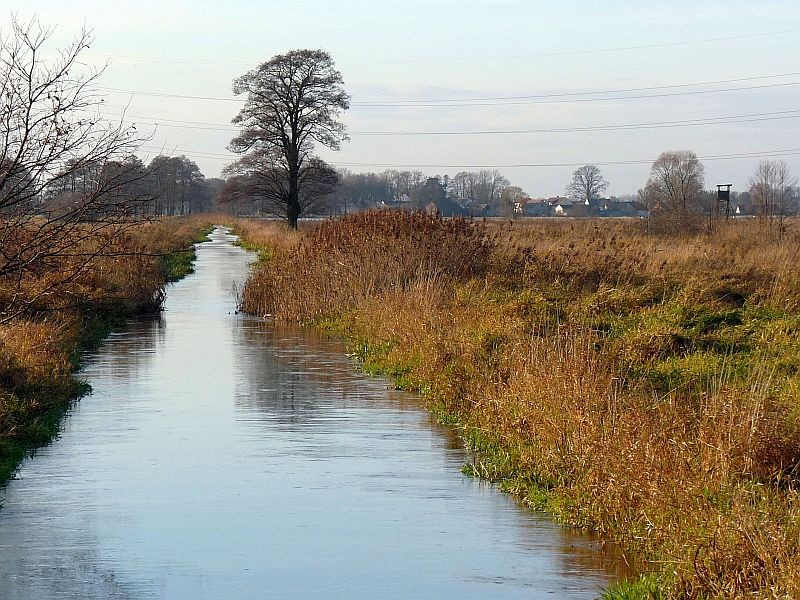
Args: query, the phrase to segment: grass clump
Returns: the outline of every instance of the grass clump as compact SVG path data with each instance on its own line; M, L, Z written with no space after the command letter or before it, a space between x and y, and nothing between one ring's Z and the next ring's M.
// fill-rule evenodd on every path
M339 221L326 221L308 232L298 243L287 248L278 245L272 260L262 269L256 271L244 290L244 303L250 311L295 321L323 317L337 311L357 306L361 300L391 289L407 289L416 282L472 276L486 270L492 240L485 228L463 219L443 220L424 213L366 213L352 214ZM452 238L458 239L460 246L451 246Z
M711 235L651 236L635 221L541 221L506 224L441 219L429 214L366 213L326 222L275 248L273 258L255 271L243 292L243 309L257 314L320 324L345 337L370 371L390 374L405 388L422 391L436 413L459 425L474 456L466 471L493 480L535 508L548 510L559 522L595 531L624 549L647 575L609 590L610 598L800 598L800 514L797 500L800 442L800 235L770 239L756 222L734 222Z
M662 593L662 586L657 577L650 575L642 575L641 577L624 581L617 584L608 589L603 595L603 600L662 600L667 597Z

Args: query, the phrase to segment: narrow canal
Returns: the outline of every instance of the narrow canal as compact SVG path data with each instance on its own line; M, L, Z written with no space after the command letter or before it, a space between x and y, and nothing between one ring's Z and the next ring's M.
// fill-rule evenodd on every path
M95 390L68 415L60 438L25 462L16 479L0 492L0 599L85 599L416 598L595 598L616 576L592 541L569 533L542 516L520 508L511 497L458 471L466 457L454 433L433 423L414 396L388 389L386 381L362 376L339 344L304 328L277 325L235 314L235 290L246 277L249 256L220 228L198 250L196 273L172 287L161 320L136 322L113 336L89 359L82 373Z

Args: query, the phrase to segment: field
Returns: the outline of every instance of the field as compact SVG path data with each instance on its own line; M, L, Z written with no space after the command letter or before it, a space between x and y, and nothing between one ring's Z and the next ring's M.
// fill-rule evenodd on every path
M610 598L800 598L800 509L797 496L797 472L800 456L800 241L795 222L780 240L766 223L735 221L720 224L713 233L652 234L637 220L555 220L485 223L401 213L361 213L289 234L277 224L237 224L247 242L269 248L244 290L243 310L272 318L312 323L344 337L367 371L389 375L401 387L421 392L442 421L459 424L465 442L479 452L466 471L493 481L564 524L596 531L622 548L643 577L608 592Z

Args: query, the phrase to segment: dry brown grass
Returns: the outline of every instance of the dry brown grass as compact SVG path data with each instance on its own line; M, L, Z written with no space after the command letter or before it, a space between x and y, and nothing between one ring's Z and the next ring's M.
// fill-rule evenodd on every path
M292 320L316 320L344 333L369 369L390 373L401 385L423 391L440 414L457 418L469 443L482 451L472 469L571 525L593 529L624 547L656 573L666 594L682 598L800 598L800 516L796 493L800 453L800 333L800 238L795 234L776 241L756 222L734 222L711 235L652 236L635 221L544 221L482 224L397 214L369 214L326 223L289 247L276 247L274 257L247 282L244 309Z
M800 300L800 271L796 266L800 243L800 222L793 222L785 239L774 239L774 232L758 221L731 221L720 225L713 235L697 234L649 235L643 222L632 220L587 220L499 222L492 225L499 231L507 234L504 238L510 246L529 250L533 258L534 278L566 277L580 284L609 286L640 281L691 284L719 294L721 301L735 302L742 295L758 294L757 301L791 302L794 308Z
M261 269L255 272L245 287L243 302L249 311L290 320L306 320L358 305L360 301L391 290L404 290L418 280L465 278L481 275L487 271L489 257L494 241L484 227L461 219L445 220L423 213L377 213L368 212L349 215L339 221L326 221L313 228L302 238L290 245L276 245L273 258ZM458 245L450 243L455 239Z
M287 250L295 247L301 241L301 234L296 230L289 229L285 222L273 220L257 220L233 217L229 215L219 215L214 223L221 223L231 227L240 237L243 242L253 248L270 249L280 248ZM300 221L300 232L308 233L315 227L315 223Z

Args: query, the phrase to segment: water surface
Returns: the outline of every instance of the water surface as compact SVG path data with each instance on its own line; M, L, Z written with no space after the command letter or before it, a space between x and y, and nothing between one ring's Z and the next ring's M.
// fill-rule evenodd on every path
M23 464L17 479L0 492L0 599L73 599L426 598L593 598L615 578L610 563L591 540L571 534L540 515L522 509L512 498L458 471L467 457L453 431L435 425L414 396L389 389L385 381L361 375L340 344L303 328L282 326L235 314L235 291L246 276L249 255L231 244L233 237L218 229L198 250L196 273L171 288L162 319L136 322L113 336L87 362L82 374L95 390L68 415L60 438Z

